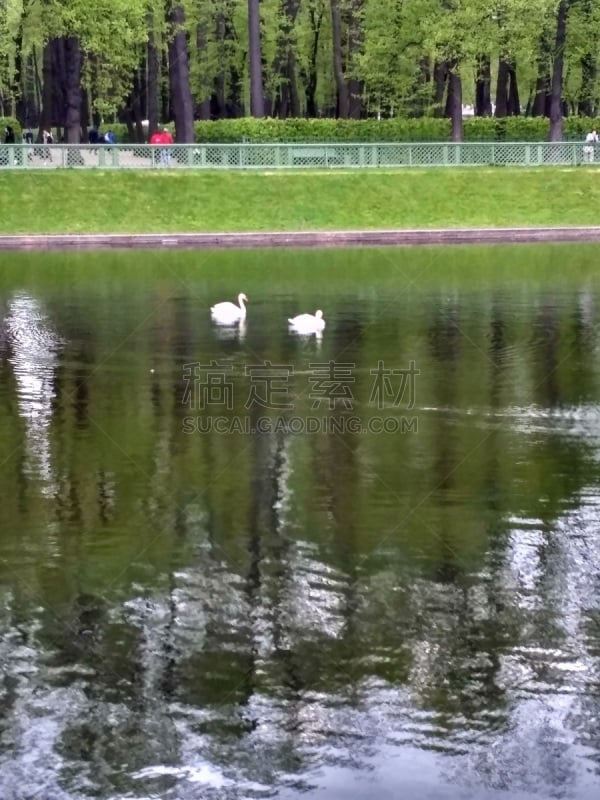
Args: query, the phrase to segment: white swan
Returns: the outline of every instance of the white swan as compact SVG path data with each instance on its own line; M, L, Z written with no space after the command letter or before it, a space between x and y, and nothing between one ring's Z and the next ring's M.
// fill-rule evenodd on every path
M289 325L297 332L306 334L322 332L325 327L325 322L322 310L317 310L314 315L308 314L302 314L288 320Z
M228 301L219 303L211 307L211 314L214 320L221 324L234 324L246 318L246 308L244 304L248 302L247 296L243 293L238 294L238 306Z

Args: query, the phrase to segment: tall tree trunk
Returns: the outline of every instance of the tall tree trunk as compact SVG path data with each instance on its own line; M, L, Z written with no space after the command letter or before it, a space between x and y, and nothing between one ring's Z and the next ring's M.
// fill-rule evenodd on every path
M143 89L143 83L140 70L139 68L135 74L131 101L131 105L133 120L135 128L135 141L141 144L144 140L143 111L142 105Z
M346 81L343 68L342 39L342 26L339 0L331 0L332 30L333 58L333 63L334 75L337 93L337 116L340 118L347 118L349 114L349 90Z
M537 77L534 98L528 105L528 113L532 116L549 116L550 106L550 87L551 83L549 59L548 56L552 46L549 39L549 34L546 29L542 34L540 38L537 60Z
M54 47L54 40L49 40L44 46L42 58L42 86L41 111L39 121L39 128L37 140L41 143L43 130L50 130L53 122L53 101L55 92L53 87L54 75L53 63Z
M446 90L446 85L448 78L448 63L445 61L435 62L433 73L434 82L433 87L434 116L439 118L447 115L443 103L444 97Z
M200 100L196 106L196 114L199 119L205 121L210 120L211 112L210 96L211 92L209 84L206 81L207 76L205 72L202 76L202 82L203 88ZM207 23L203 20L197 25L196 34L196 44L199 62L206 64L205 54L207 49L208 33Z
M580 116L594 117L596 113L597 99L594 95L594 91L592 87L596 87L597 73L597 62L596 55L590 52L585 54L581 59L582 83L581 89L579 94L578 107L577 111Z
M81 120L82 134L86 140L87 130L90 124L91 115L90 110L89 91L84 87L82 87L81 94L81 111L80 118Z
M452 133L451 137L453 142L462 142L464 137L463 132L462 107L462 82L459 74L455 71L456 67L454 65L449 74L448 83L448 100L447 105L452 123Z
M521 112L520 100L517 81L516 68L513 62L509 66L509 75L510 83L508 103L508 114L511 116L519 116Z
M165 123L173 119L172 101L170 85L169 47L165 50L159 50L160 59L159 82L159 123Z
M346 69L346 73L351 75L348 81L349 99L349 117L353 119L360 119L362 112L362 98L364 87L362 81L356 77L356 60L363 46L364 36L361 17L361 13L364 0L352 0L347 6L346 20L347 42L345 49L348 54Z
M82 59L79 38L75 36L65 37L64 45L66 74L65 97L65 141L69 144L79 144L81 140L81 73Z
M418 68L409 102L409 117L414 118L419 118L424 116L431 103L431 85L433 77L431 63L429 56L424 56L419 59Z
M597 94L596 83L598 71L597 48L598 37L592 33L595 29L593 23L593 14L596 0L581 0L582 10L585 22L590 32L587 52L583 54L580 60L581 68L581 86L578 97L577 112L580 116L595 117L597 105Z
M171 6L169 14L170 31L169 42L169 80L172 106L175 125L175 141L179 143L193 143L194 139L193 99L192 97L189 76L189 66L185 28L185 12L178 0L174 0Z
M520 105L515 65L504 58L500 57L499 61L497 78L496 103L495 116L499 118L510 116L518 116L520 113Z
M53 89L52 114L52 122L57 128L57 133L60 140L60 130L64 128L65 122L66 102L65 89L67 82L65 47L65 41L64 37L58 37L52 40L53 47L52 56L52 62L53 76L52 85Z
M288 54L287 66L289 105L289 116L296 118L301 117L301 108L300 95L298 87L296 63L296 56L294 48L290 47Z
M273 74L278 80L278 85L272 108L272 116L278 116L282 119L291 116L299 116L298 107L292 112L292 105L299 106L295 69L296 63L292 33L300 6L300 0L280 0L280 15L281 21L278 38L277 50L272 69ZM296 94L296 102L293 101Z
M149 126L149 134L152 135L158 128L159 122L158 99L158 88L160 68L159 54L156 46L153 15L149 14L147 19L148 27L147 60L147 115Z
M550 133L549 137L552 142L561 141L563 136L563 111L562 96L564 53L564 49L566 38L566 27L569 4L569 0L560 0L557 16L557 26L554 53L554 60L552 72L550 114Z
M260 0L248 0L249 58L251 115L256 118L263 118L265 115L263 89L262 60L262 54L260 34Z
M509 65L505 58L501 57L499 59L497 77L496 92L495 115L498 119L508 116L509 92Z
M308 117L317 117L316 93L318 78L317 61L318 57L320 33L324 12L324 4L321 6L318 14L314 4L309 5L309 16L311 24L312 40L310 49L308 71L303 73L302 76L305 82L306 112Z
M475 108L475 116L488 117L492 115L491 92L491 65L490 56L486 54L480 54L477 59L476 91Z
M127 98L119 115L121 121L125 123L127 127L129 143L140 143L144 141L144 135L141 102L141 90L140 69L136 69L133 78L131 91Z
M226 118L226 99L225 94L227 63L226 39L227 27L225 15L221 8L217 12L215 22L215 35L217 47L218 70L215 79L214 93L212 98L213 102L213 107L211 115L218 119Z
M41 113L42 105L42 86L39 73L37 55L37 50L34 45L32 48L32 57L34 81L34 92L36 113L36 117L39 123L39 117Z

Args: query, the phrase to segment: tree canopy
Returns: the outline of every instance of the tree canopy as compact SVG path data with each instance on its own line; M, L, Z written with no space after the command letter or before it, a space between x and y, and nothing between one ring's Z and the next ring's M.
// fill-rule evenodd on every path
M13 116L22 126L57 127L67 142L79 142L83 131L105 119L126 123L134 140L147 135L141 122L147 119L151 132L161 123L174 122L178 142L192 141L194 121L238 117L336 117L340 118L446 116L453 119L453 138L461 140L463 105L470 104L477 116L547 116L553 140L562 137L562 119L569 115L595 116L600 98L599 64L600 0L417 0L94 0L0 0L0 116Z

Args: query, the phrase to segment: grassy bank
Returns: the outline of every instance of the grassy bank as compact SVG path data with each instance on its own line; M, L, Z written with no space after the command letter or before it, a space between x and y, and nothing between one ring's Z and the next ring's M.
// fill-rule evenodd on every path
M365 229L449 227L487 227L553 225L600 225L600 170L595 168L423 169L381 172L281 172L266 174L223 172L118 172L104 171L0 172L0 233L136 233L169 232Z

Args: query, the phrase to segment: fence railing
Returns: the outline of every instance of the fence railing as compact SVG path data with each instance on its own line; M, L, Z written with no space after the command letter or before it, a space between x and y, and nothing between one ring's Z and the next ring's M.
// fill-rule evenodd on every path
M0 145L0 169L36 169L69 168L133 169L164 168L191 169L341 169L364 168L499 166L527 166L592 164L600 161L600 150L581 142L486 142L482 143L326 143L204 144L160 146L139 144L104 145Z

